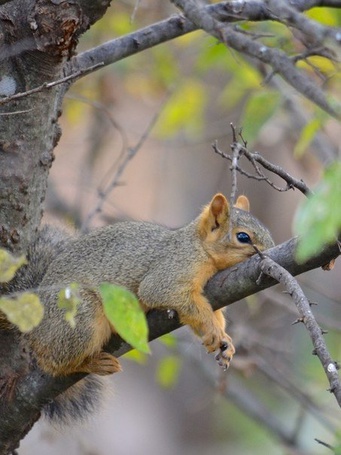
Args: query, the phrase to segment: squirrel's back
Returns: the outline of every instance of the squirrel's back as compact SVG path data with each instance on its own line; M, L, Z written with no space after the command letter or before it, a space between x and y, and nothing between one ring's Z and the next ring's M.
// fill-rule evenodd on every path
M176 274L184 274L184 268L191 269L193 261L200 262L200 242L196 240L195 232L196 226L194 222L180 229L172 230L162 226L146 222L130 221L128 222L120 222L100 228L70 240L66 248L50 264L41 283L41 288L46 288L50 285L66 286L72 282L76 282L88 286L96 286L105 281L118 284L126 287L137 294L139 285L145 276L153 269L161 269L165 263L164 273L174 279ZM178 268L180 262L183 266Z

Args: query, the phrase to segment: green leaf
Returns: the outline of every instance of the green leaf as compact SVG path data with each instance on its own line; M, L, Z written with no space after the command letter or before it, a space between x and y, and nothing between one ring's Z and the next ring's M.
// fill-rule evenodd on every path
M274 91L270 91L266 91L258 92L250 96L245 106L241 122L243 134L243 136L250 146L255 141L261 129L274 114L279 107L281 102L281 98L280 94Z
M0 282L5 283L12 280L17 270L22 266L27 263L25 256L23 255L19 257L15 257L5 249L0 249Z
M65 310L65 319L73 329L76 326L75 317L77 313L78 307L81 302L81 299L79 293L79 284L75 283L71 283L70 285L63 289L58 293L58 297L57 304L59 308Z
M159 363L156 373L156 377L157 381L161 386L165 388L169 388L173 387L176 383L178 379L180 371L181 365L181 361L178 356L172 355L163 358Z
M150 353L148 342L148 327L145 315L139 304L138 299L130 292L125 288L107 283L100 284L100 291L103 302L104 310L106 316L117 332L125 341L135 348L145 353Z
M169 333L166 334L158 338L158 341L162 343L164 345L169 348L174 348L177 344L177 339L173 334Z
M303 262L309 258L320 253L326 245L335 242L341 230L341 187L340 183L341 179L341 161L337 161L330 165L325 171L323 179L316 189L314 195L306 199L297 212L294 222L294 232L300 236L296 253L296 257L298 261Z
M145 365L147 361L147 355L141 352L136 349L134 349L121 356L124 358L128 360L132 361L141 365Z
M5 313L6 316L9 321L17 326L21 332L29 332L41 322L44 313L44 309L37 295L32 293L24 293L15 298L8 298L4 297L0 299L0 310Z

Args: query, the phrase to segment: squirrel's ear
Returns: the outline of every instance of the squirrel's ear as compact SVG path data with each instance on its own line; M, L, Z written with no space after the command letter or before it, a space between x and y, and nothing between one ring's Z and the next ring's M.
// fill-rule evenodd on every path
M234 207L241 209L248 212L250 211L250 205L249 201L247 197L243 195L240 195L237 199L236 204L235 202Z
M209 205L205 207L200 217L199 227L200 233L202 237L206 237L209 233L221 227L220 226L225 224L229 216L229 204L224 195L219 193L214 196Z

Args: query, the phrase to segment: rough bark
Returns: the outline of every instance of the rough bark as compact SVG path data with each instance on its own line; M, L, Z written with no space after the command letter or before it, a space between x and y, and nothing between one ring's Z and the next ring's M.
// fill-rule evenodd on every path
M60 131L57 120L61 112L61 105L66 86L60 85L48 90L11 102L0 107L0 243L4 247L16 252L25 250L40 223L47 184L48 173L54 158L53 151L60 137ZM57 79L63 75L65 65L72 55L76 46L78 36L103 15L111 1L73 1L53 2L46 0L14 0L3 5L0 9L0 41L2 61L0 73L0 97L6 97L18 92L23 92Z

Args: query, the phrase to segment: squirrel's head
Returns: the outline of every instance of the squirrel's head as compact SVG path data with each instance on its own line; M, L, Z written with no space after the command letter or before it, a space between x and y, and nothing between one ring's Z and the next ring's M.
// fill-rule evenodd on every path
M257 252L257 249L262 251L275 246L268 229L255 217L249 213L250 205L247 196L239 196L232 209L224 195L218 193L213 198L209 205L206 206L199 217L199 234L205 249L214 260L219 269L228 267L243 261Z

